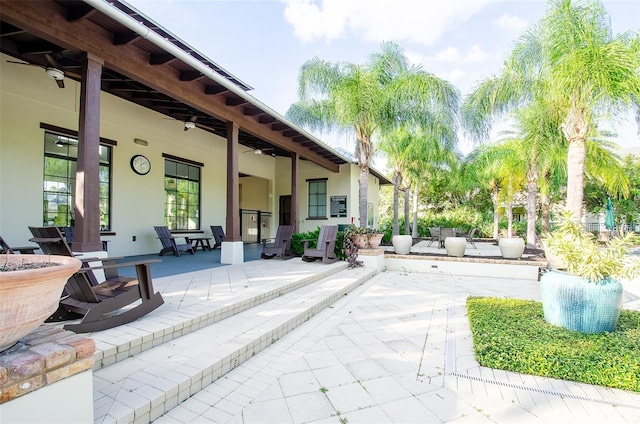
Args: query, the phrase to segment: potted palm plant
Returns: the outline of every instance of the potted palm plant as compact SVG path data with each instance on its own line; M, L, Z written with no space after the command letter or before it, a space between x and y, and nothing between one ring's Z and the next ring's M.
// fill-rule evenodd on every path
M545 319L549 323L585 333L611 332L616 329L622 306L623 290L621 280L630 280L640 275L640 258L628 253L638 240L637 236L631 233L619 238L612 239L603 247L599 246L593 235L583 230L581 224L571 219L570 213L566 212L555 230L545 236L545 246L563 262L564 270L552 269L540 278L541 296Z

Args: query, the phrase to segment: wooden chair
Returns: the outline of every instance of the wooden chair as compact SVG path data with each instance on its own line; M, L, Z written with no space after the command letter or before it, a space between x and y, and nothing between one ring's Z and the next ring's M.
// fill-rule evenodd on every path
M466 239L467 243L471 244L471 245L473 248L478 249L477 248L474 242L473 238L477 230L477 228L472 228L468 234L467 233Z
M313 240L304 240L304 252L302 258L303 261L311 262L321 258L323 263L327 264L335 262L339 259L338 258L334 251L338 228L338 225L322 225L320 231L315 250L308 248L308 242Z
M162 305L164 301L160 293L154 291L151 278L149 264L160 260L141 261L115 264L107 264L100 267L83 267L69 279L65 286L66 297L62 298L58 310L45 322L55 322L81 318L82 322L63 325L64 329L79 333L93 332L115 327L138 319ZM117 274L117 267L135 266L137 278L122 277ZM99 283L95 278L93 270L100 269L104 270L106 281ZM121 312L117 312L132 304L136 305Z
M294 256L291 250L291 242L293 230L293 226L289 225L279 225L275 239L271 238L262 240L263 249L262 247L261 259L270 259L280 255L280 259L286 260L290 259ZM274 240L273 243L267 243L268 240Z
M81 323L64 325L65 329L79 333L98 331L121 325L141 317L165 303L159 293L154 293L149 265L160 260L150 260L116 264L114 258L80 258L83 262L83 267L69 279L65 286L58 310L46 322L56 322L82 318ZM28 227L35 237L29 240L37 242L44 254L74 256L58 227ZM122 277L117 274L117 267L135 266L137 278ZM98 282L93 270L103 270L105 278L104 282ZM123 312L115 315L120 309L138 302L142 302ZM89 267L88 262L102 261L102 266Z
M11 247L0 235L0 254L13 254L17 252L21 254L33 254L39 248L36 246L31 247L27 246L15 247Z
M43 253L49 255L57 255L74 257L75 256L71 249L67 243L65 237L60 230L59 227L52 226L44 227L36 227L28 226L29 229L34 237L28 240L38 244Z
M210 226L214 240L214 245L212 249L214 249L218 247L221 247L222 242L224 241L225 235L224 231L222 227L223 226L217 226L213 225L211 226Z
M180 252L183 251L189 252L190 254L194 254L194 249L191 243L180 244L176 243L176 240L171 233L167 226L153 226L162 244L162 249L159 254L159 256L163 256L166 253L171 252L176 256L180 256Z

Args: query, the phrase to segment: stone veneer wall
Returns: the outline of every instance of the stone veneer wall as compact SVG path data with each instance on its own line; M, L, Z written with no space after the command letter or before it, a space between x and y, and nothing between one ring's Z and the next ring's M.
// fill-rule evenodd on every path
M92 369L94 362L95 342L88 337L65 330L59 327L43 324L33 332L22 339L14 346L0 354L0 404L11 400L84 371Z

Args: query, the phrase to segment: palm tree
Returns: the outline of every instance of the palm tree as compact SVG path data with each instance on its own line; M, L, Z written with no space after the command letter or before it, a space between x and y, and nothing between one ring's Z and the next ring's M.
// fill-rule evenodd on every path
M499 213L500 200L504 200L507 206L508 234L512 236L512 205L515 194L524 186L525 174L522 165L521 151L517 141L510 140L478 147L468 155L463 172L469 185L485 187L490 189L494 211L494 226L493 237L498 239Z
M360 226L367 226L367 194L370 163L374 152L374 139L382 132L404 125L418 125L424 128L447 121L447 130L455 134L457 126L457 114L459 106L459 93L453 85L417 67L409 65L402 49L394 43L383 42L379 53L372 54L366 64L362 65L341 62L333 63L314 58L303 65L299 75L299 102L292 104L286 115L291 121L314 130L327 131L354 132L356 141L356 155L360 169L359 192Z
M549 10L537 25L523 35L518 41L499 76L482 81L467 98L462 110L464 127L477 139L487 138L491 127L491 119L510 111L544 99L552 112L560 118L562 132L568 143L567 160L567 207L578 221L582 215L586 149L586 139L600 120L630 107L635 107L640 99L640 36L628 34L613 37L607 13L601 3L595 0L551 0Z

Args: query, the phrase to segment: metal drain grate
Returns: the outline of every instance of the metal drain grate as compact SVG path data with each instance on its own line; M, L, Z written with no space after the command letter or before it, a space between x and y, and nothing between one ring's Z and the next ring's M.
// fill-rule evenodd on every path
M453 373L449 373L449 375L485 383L498 385L521 390L540 393L542 394L555 396L583 401L592 402L617 407L623 407L635 409L640 409L640 405L636 404L631 404L600 399L596 399L588 397L548 390L514 384L467 375L454 372Z

